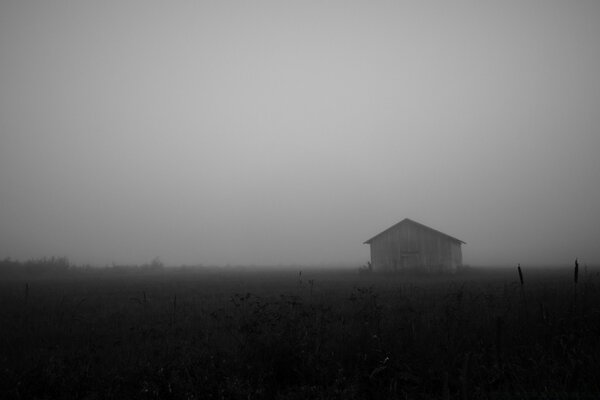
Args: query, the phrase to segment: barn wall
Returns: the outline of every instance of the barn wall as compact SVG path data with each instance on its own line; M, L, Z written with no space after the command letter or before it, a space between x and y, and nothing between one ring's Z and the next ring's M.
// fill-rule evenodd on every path
M375 271L398 271L417 268L432 272L447 270L453 271L462 264L462 253L460 243L436 232L415 224L405 223L383 233L371 241L371 262Z
M452 255L452 269L455 270L459 267L462 266L462 248L460 244L460 243L453 242L451 247Z

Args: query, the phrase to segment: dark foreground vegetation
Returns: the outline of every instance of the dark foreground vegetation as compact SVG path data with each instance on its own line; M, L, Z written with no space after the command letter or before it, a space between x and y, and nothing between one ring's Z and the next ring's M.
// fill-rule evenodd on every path
M51 271L6 260L0 266L0 399L115 399L138 398L165 399L406 399L596 398L600 391L600 278L595 271L579 271L578 283L574 283L572 267L548 271L523 268L523 286L516 269L498 270L473 269L450 276L426 277L359 275L357 271L279 270L232 268L164 268L158 263L142 268L73 269L65 259L49 259Z

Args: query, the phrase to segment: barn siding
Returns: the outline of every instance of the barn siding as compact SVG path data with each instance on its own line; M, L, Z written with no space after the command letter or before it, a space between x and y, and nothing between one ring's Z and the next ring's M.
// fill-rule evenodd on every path
M444 270L455 271L462 263L462 255L461 242L448 236L406 219L401 223L375 237L369 242L370 246L372 267L376 271L397 271L419 269L429 272L435 272Z

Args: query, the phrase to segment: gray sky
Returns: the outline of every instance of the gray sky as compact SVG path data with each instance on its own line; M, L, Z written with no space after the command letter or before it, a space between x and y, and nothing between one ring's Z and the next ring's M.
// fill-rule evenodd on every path
M1 0L0 11L0 255L19 259L64 254L77 264L144 263L159 255L166 264L306 264L347 262L361 264L368 260L368 247L361 242L407 216L466 241L463 260L471 265L505 263L571 263L576 256L589 263L600 261L600 2L596 1L218 1L47 1Z

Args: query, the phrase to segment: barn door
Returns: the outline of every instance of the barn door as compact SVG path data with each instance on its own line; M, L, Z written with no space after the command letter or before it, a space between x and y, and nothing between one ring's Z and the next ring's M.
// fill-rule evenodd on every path
M419 264L419 257L418 252L406 252L401 255L401 259L402 269L405 270L412 270L417 268Z

